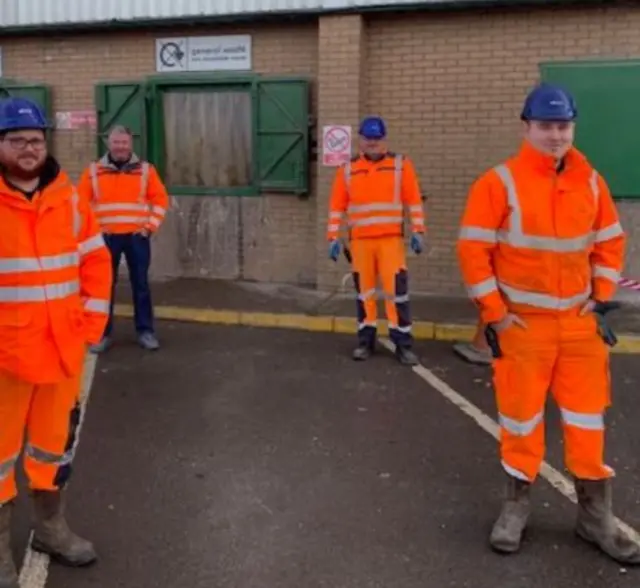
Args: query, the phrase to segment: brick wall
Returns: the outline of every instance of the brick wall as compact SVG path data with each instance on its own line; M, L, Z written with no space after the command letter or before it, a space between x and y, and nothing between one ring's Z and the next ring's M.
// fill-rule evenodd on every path
M16 39L3 40L5 76L53 85L55 110L92 109L95 82L141 78L154 73L154 38L159 35L249 33L253 36L255 70L261 73L310 75L315 79L313 103L319 129L324 124L350 124L355 128L362 114L379 113L389 121L391 147L410 156L415 162L428 198L429 251L420 258L410 257L413 290L462 294L454 248L459 218L470 182L485 169L516 150L520 141L519 110L526 91L537 79L539 61L589 57L637 57L640 53L640 7L611 7L472 12L322 16L316 23L225 27ZM327 200L334 169L313 164L313 193L310 200L278 195L244 200L238 211L239 199L180 198L157 247L156 275L238 276L235 243L239 226L223 227L224 219L242 218L244 224L243 277L250 279L301 284L335 285L346 268L343 263L336 266L327 260L325 237ZM92 132L56 132L56 150L63 163L75 176L94 152ZM630 235L628 274L640 276L640 259L635 255L640 238L640 212L634 202L619 204L623 222ZM187 231L197 234L198 250L185 261L182 244ZM199 210L194 226L185 224L195 209ZM218 241L207 241L205 235L223 235Z
M615 6L610 8L537 9L531 10L398 15L382 15L368 19L366 33L368 67L367 72L366 110L378 112L389 120L391 147L413 157L428 197L430 254L411 261L413 289L428 291L462 293L454 249L459 218L469 185L485 168L495 164L519 147L520 135L519 111L527 90L539 78L538 64L543 61L600 57L617 58L640 56L640 7ZM640 262L636 254L640 240L640 204L626 202L619 206L625 228L631 236L627 268L630 275L640 275Z
M152 273L157 277L182 275L231 278L242 276L248 279L305 284L314 283L316 278L315 255L316 211L314 198L303 200L291 195L270 195L263 198L245 198L242 202L237 198L214 198L182 197L174 199L174 207L156 242ZM317 27L315 23L284 26L258 25L251 27L209 27L141 32L33 37L3 40L4 76L25 81L49 84L53 88L54 110L61 111L92 109L94 105L94 85L98 82L141 79L155 73L155 37L218 34L252 34L254 71L264 74L303 75L315 78L317 67ZM64 167L76 178L95 153L95 136L91 130L61 131L55 133L55 151ZM239 239L244 243L240 257L237 243ZM196 243L187 252L184 243ZM315 194L315 172L311 183ZM315 110L315 86L312 106ZM240 238L240 222L243 234Z

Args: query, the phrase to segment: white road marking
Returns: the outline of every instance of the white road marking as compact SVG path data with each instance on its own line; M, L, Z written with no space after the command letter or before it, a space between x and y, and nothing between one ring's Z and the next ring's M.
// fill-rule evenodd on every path
M36 552L31 549L31 545L33 533L31 533L20 572L19 579L21 588L44 588L46 585L50 560L48 555ZM82 408L81 417L76 434L76 444L78 444L82 427L86 413L86 408L90 397L97 361L97 355L88 352L85 361L83 371L83 380L80 400Z
M426 382L434 389L472 419L485 431L497 440L499 439L499 427L498 423L439 378L431 371L419 363L418 365L412 367L413 372ZM540 469L540 476L546 480L553 487L572 502L576 504L577 500L573 484L569 479L544 460ZM633 528L616 517L615 520L619 528L636 544L640 546L640 534ZM380 343L392 353L395 348L394 344L388 339L380 337Z

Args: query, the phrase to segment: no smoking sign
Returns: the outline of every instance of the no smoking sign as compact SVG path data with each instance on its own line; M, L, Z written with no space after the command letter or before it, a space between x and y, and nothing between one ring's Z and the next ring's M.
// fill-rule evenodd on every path
M351 127L343 125L331 125L323 127L323 166L339 166L349 161L351 157Z

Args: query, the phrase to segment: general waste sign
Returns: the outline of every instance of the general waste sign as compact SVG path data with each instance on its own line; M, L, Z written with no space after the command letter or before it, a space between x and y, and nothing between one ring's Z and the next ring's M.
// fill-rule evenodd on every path
M351 140L352 134L350 126L340 125L329 125L323 127L323 166L339 166L349 161L351 157Z
M225 35L216 36L168 38L156 39L156 71L165 73L170 72L237 71L250 71L252 66L252 44L250 35Z

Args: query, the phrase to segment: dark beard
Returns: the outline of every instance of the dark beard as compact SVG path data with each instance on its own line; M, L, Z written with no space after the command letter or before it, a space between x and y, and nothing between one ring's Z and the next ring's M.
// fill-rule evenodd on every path
M25 170L18 166L12 166L4 165L2 170L4 175L9 178L13 178L22 181L29 181L38 178L41 174L45 163L32 170Z

